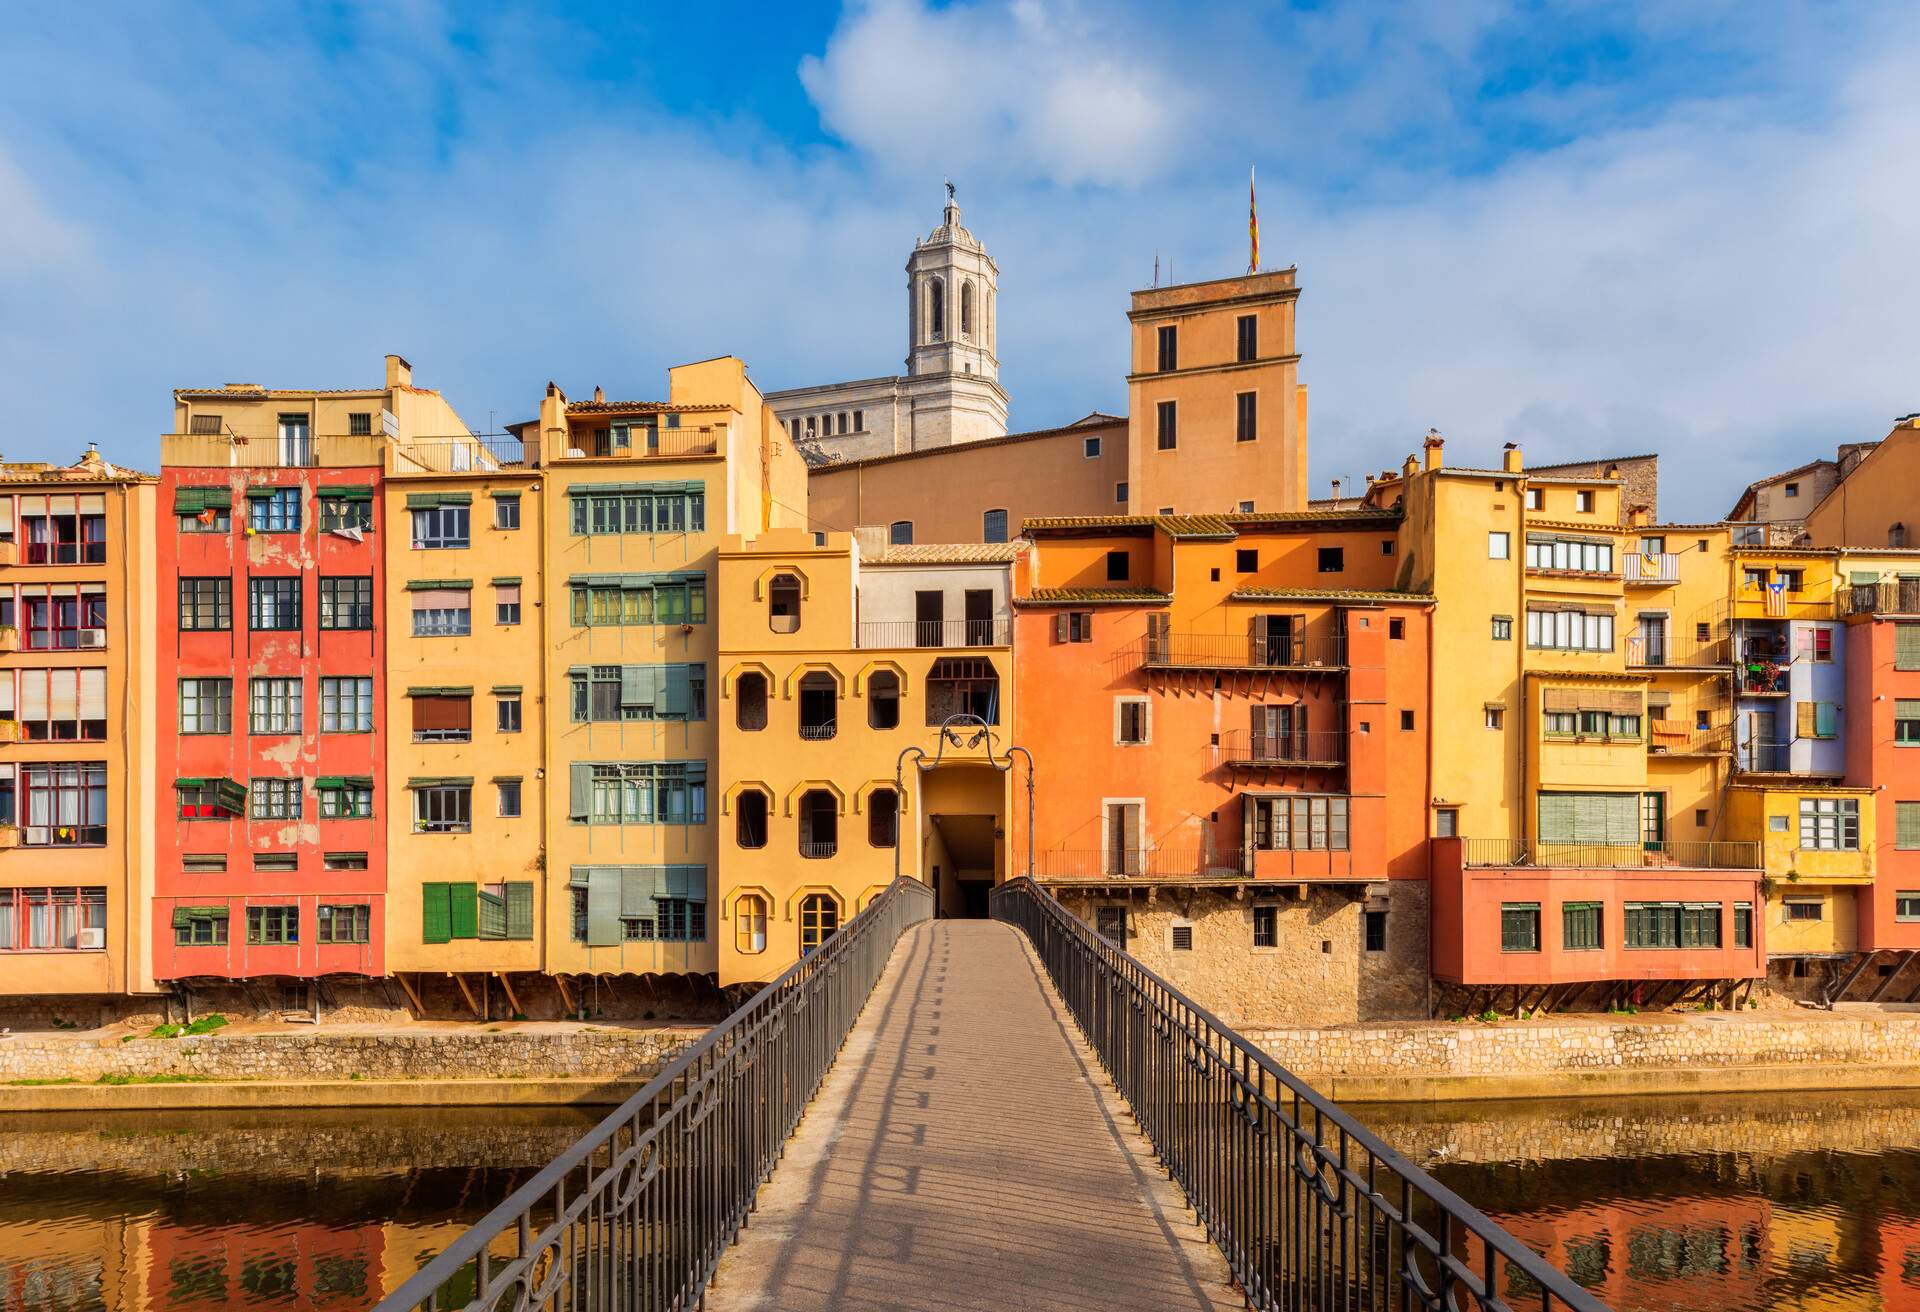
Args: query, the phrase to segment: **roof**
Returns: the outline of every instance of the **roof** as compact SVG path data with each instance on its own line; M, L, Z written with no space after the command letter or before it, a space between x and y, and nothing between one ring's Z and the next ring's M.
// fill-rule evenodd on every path
M830 471L863 467L884 463L933 457L1060 436L1088 428L1122 426L1127 423L1126 417L1095 411L1082 418L1062 426L956 443L945 446L866 457L861 459L836 461L829 458L817 464L810 460L811 470Z
M1602 521L1555 520L1530 518L1525 521L1525 527L1530 530L1536 528L1585 532L1610 533L1616 534L1642 531L1635 526Z
M656 401L635 401L569 402L566 407L567 415L584 414L718 412L732 410L732 406L720 403L680 404Z
M1824 467L1837 467L1834 461L1824 458L1818 458L1795 468L1751 482L1743 491L1728 515L1729 520L1736 520L1742 507L1755 496L1760 487L1812 471Z
M0 462L0 482L32 484L96 483L119 482L157 482L157 476L109 462L95 450L89 450L75 463L63 466L45 462Z
M1526 678L1559 681L1649 683L1652 676L1643 673L1573 670L1529 669L1524 672Z
M1562 470L1588 466L1607 466L1659 459L1657 453L1578 460L1531 466L1526 472L1530 473L1543 471Z
M1175 538L1234 538L1240 530L1297 525L1326 525L1349 524L1371 525L1398 524L1403 517L1401 511L1369 507L1354 507L1282 512L1257 512L1210 515L1140 515L1048 516L1029 518L1023 522L1023 531L1067 534L1108 531L1162 531Z
M271 389L255 384L231 384L218 387L192 388L175 388L173 394L178 399L266 399L323 396L385 396L389 390L384 387ZM407 388L411 391L431 393L430 389Z
M889 546L877 555L864 561L867 565L899 565L955 563L1002 563L1014 561L1025 544L1020 542L994 544L918 544Z
M1035 605L1086 604L1164 604L1172 601L1168 593L1145 589L1077 588L1037 588L1028 596L1013 599L1020 604Z
M1237 587L1229 594L1232 600L1255 600L1276 599L1344 601L1401 602L1416 604L1433 604L1437 600L1433 594L1420 594L1390 590L1371 591L1367 590L1254 587Z

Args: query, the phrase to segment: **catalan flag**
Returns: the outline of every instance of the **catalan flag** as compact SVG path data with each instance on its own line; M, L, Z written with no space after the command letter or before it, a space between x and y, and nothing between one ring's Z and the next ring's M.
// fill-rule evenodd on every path
M1784 579L1765 584L1764 613L1767 617L1783 618L1786 614L1785 590L1786 584Z
M1249 273L1257 273L1259 266L1259 238L1257 216L1254 169L1250 167L1249 215L1250 260Z

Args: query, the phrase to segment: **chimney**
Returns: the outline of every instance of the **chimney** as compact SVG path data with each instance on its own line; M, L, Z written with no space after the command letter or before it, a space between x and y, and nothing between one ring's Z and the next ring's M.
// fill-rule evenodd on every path
M1618 464L1610 464L1607 468L1604 476L1609 479L1619 479L1621 475Z
M597 404L605 402L605 396L603 388L596 384L593 393L593 402Z
M1508 442L1503 449L1503 471L1510 473L1518 474L1524 471L1523 455L1521 447L1517 443Z
M1443 468L1443 450L1444 440L1437 430L1430 428L1424 443L1424 468L1429 471Z
M386 371L385 376L385 386L387 390L412 386L412 372L410 362L396 354L388 354L385 358Z
M1334 477L1331 481L1331 495L1334 500L1338 500L1341 496L1342 486L1342 479L1339 477Z
M1402 471L1402 477L1409 481L1420 471L1420 464L1418 459L1410 453L1405 459Z

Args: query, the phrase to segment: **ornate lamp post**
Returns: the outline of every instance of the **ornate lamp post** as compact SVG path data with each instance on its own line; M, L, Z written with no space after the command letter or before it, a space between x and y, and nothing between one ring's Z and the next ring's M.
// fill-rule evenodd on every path
M900 753L896 763L896 798L904 811L904 766L911 757L922 772L941 763L948 746L968 751L986 743L986 763L1004 773L1013 769L1013 758L1016 753L1025 758L1027 769L1027 878L1034 876L1034 760L1029 750L1018 744L1010 745L996 757L991 728L982 717L969 713L955 713L945 718L939 727L936 751L931 757L919 745L910 745ZM902 835L896 831L894 879L901 876Z

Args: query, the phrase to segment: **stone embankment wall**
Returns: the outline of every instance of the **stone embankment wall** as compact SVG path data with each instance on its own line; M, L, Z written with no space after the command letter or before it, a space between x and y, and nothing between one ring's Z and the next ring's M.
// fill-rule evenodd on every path
M299 1033L183 1036L174 1039L16 1035L0 1040L0 1082L59 1079L95 1080L103 1076L185 1075L210 1080L336 1081L345 1080L443 1080L493 1078L643 1080L702 1034L703 1029L648 1029L578 1032L443 1032L416 1034Z

